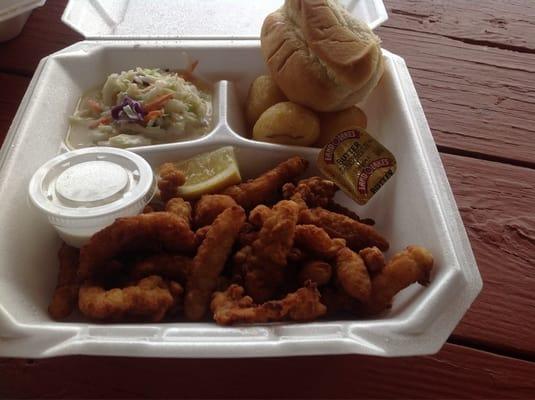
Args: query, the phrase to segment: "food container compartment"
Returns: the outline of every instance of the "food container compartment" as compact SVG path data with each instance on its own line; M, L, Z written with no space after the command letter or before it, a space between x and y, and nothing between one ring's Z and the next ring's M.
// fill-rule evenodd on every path
M323 320L305 324L283 323L247 326L221 327L210 321L198 323L185 322L112 324L94 324L76 314L66 322L52 322L46 311L56 281L59 240L53 228L27 204L27 187L31 176L38 167L64 149L63 141L67 131L67 118L72 112L80 95L111 72L146 65L180 69L182 51L199 60L198 72L204 77L217 83L218 101L217 124L212 133L198 140L132 149L154 166L164 161L177 160L225 145L234 145L244 179L254 176L289 156L302 155L312 162L309 174L317 173L314 162L319 149L260 143L242 137L244 126L242 107L250 81L265 71L258 40L226 41L87 41L76 44L42 61L18 111L3 148L0 190L5 206L0 209L0 222L4 228L0 233L0 356L46 357L73 354L86 354L159 357L249 357L352 353L391 356L427 354L438 351L481 289L481 279L440 159L403 59L385 50L386 68L384 78L363 106L369 120L369 131L397 157L398 171L366 206L360 207L340 193L340 201L360 215L376 219L378 230L390 239L392 253L414 242L429 248L437 261L431 283L427 288L415 285L398 294L391 312L372 319Z
M47 0L0 0L0 42L7 41L19 35L21 32L25 24L33 9L43 6Z

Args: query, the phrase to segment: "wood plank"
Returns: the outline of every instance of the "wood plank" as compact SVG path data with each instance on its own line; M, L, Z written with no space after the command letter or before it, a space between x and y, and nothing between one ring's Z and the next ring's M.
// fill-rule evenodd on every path
M383 27L377 30L383 41L383 46L405 58L437 144L449 148L481 154L514 163L535 167L535 55L473 45L430 34Z
M459 346L447 344L440 353L434 356L390 359L359 356L337 356L258 359L176 359L149 359L94 357L68 357L33 361L0 359L0 394L4 398L18 397L53 398L133 398L142 397L165 398L219 398L409 398L480 398L493 399L532 398L535 388L535 363L504 357Z
M442 159L468 234L483 280L483 290L453 334L456 338L512 353L520 353L533 357L535 353L535 339L533 332L535 319L535 170L492 162L457 156L442 154Z
M21 34L17 37L5 43L0 43L0 71L15 72L31 77L39 61L46 56L81 40L84 40L82 36L72 30L61 22L61 16L68 0L48 0L43 7L35 9L29 18Z
M384 26L437 34L463 40L474 43L526 52L535 52L535 10L533 1L527 0L515 0L511 1L495 0L478 1L456 0L386 0L385 3L390 17Z
M28 85L31 79L24 77L15 75L0 73L0 86L2 89L0 92L0 144L2 143L9 128Z

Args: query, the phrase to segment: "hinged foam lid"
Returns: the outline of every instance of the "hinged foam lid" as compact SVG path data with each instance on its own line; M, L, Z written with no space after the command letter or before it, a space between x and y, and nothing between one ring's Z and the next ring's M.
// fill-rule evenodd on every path
M70 0L62 17L63 22L89 39L258 39L264 18L283 4L283 0L109 0ZM365 21L372 29L378 26L388 18L382 0L339 0L352 14Z

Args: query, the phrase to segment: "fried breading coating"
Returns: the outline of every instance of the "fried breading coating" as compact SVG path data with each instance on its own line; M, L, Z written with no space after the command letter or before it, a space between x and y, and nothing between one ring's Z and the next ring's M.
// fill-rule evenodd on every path
M299 181L296 186L292 183L286 183L282 189L283 197L286 199L298 200L294 197L298 194L308 207L326 207L332 200L339 188L333 181L322 178L318 176L314 176Z
M89 282L84 283L80 288L78 305L81 312L86 316L92 319L105 321L136 320L146 320L156 322L162 320L168 311L176 305L177 298L172 295L179 296L178 284L173 284L173 290L161 277L154 275L142 279L135 285L122 288L115 288L107 291L102 287Z
M142 212L143 213L149 213L156 212L165 211L165 204L154 197L153 199L150 203L145 206Z
M305 261L307 257L305 253L300 249L296 247L292 247L288 253L287 260L290 263L295 264L299 264Z
M184 309L186 317L191 320L199 320L204 316L209 305L211 296L217 285L218 278L221 273L240 230L246 219L245 212L240 206L234 206L225 210L220 214L217 217L210 227L203 242L202 242L193 261L193 268L191 272L187 283Z
M117 255L124 252L149 250L157 252L165 251L176 252L192 252L195 248L195 236L181 217L169 212L156 212L147 214L141 214L136 216L116 219L114 223L93 235L87 244L82 247L80 253L79 279L84 280L89 279L100 269L104 268L106 263Z
M389 244L387 240L382 236L371 226L361 223L346 216L332 212L320 207L310 209L305 209L300 212L299 221L300 224L311 224L323 228L331 238L342 238L346 240L347 246L353 250L358 251L366 247L375 246L384 251L388 250Z
M208 225L200 228L195 231L195 235L196 247L198 248L202 243L203 242L210 227L210 225Z
M359 255L348 248L344 247L337 253L336 260L336 273L337 281L347 294L356 299L362 302L367 302L370 297L371 291L371 283L370 278L363 260Z
M308 161L299 156L295 156L281 163L271 170L256 178L243 183L226 188L222 193L230 196L240 205L246 209L251 209L259 204L265 203L276 198L279 190L284 184L293 180L303 173L308 165Z
M172 213L182 218L186 222L188 227L191 227L192 212L192 208L190 203L179 197L176 197L171 199L166 203L165 207L165 211Z
M344 215L359 222L363 223L367 225L375 225L375 221L370 218L360 218L355 212L344 206L338 203L333 200L331 200L325 208L330 211L340 214Z
M313 255L323 259L329 260L335 257L340 249L346 246L345 240L339 238L331 239L325 230L315 225L296 225L295 242L296 246L313 254Z
M253 242L251 254L247 259L244 266L245 274L244 281L247 292L256 302L263 302L269 299L282 284L284 280L284 269L287 264L287 257L294 243L295 229L299 211L299 207L294 201L282 200L274 206L270 215L264 223L260 231L258 239Z
M145 214L154 212L156 211L154 207L152 205L148 204L143 208L142 213L144 213Z
M59 269L56 287L52 299L48 308L48 312L51 317L56 320L60 320L69 316L76 306L78 298L79 283L77 279L77 274L79 263L79 250L64 243L63 243L58 252Z
M317 284L317 286L322 286L328 284L332 276L332 266L328 263L324 261L317 260L313 260L305 263L299 272L298 277L299 283L303 284L307 281L311 281Z
M330 286L325 286L320 289L321 295L321 301L327 308L328 315L332 315L341 312L354 312L357 300L349 296L343 289Z
M408 246L406 249L394 255L385 266L372 280L372 292L371 297L364 308L367 313L376 314L381 312L390 307L394 296L399 292L413 283L417 282L423 285L428 285L434 261L430 252L425 248L418 246Z
M185 256L167 253L159 253L135 261L129 272L130 277L137 280L152 275L158 275L164 278L173 280L185 285L193 265L192 258Z
M160 197L162 201L166 202L170 199L177 196L177 188L185 184L186 177L182 170L178 170L174 164L169 162L162 164L159 168L159 177L157 185L160 191Z
M237 205L237 204L232 197L226 195L216 194L209 194L207 195L203 195L196 203L194 209L194 225L198 228L212 224L212 223L218 215L226 209Z
M263 204L258 205L249 212L248 221L257 228L260 229L264 223L265 220L271 215L272 211L269 207Z
M231 285L225 292L218 292L214 293L211 305L211 309L214 315L214 319L218 324L225 325L229 325L237 323L264 323L272 321L280 321L286 319L298 321L309 321L319 317L326 313L326 308L320 301L320 294L313 283L307 282L306 286L299 289L280 300L266 302L260 305L254 304L253 299L248 296L244 296L244 288L235 284Z
M363 259L368 271L371 277L375 275L382 270L385 265L385 259L383 254L378 248L374 246L375 247L368 247L363 249L359 251L359 254Z
M242 227L242 228L239 233L238 240L238 242L241 247L245 246L250 245L256 240L257 240L259 235L259 231L251 224L246 222Z

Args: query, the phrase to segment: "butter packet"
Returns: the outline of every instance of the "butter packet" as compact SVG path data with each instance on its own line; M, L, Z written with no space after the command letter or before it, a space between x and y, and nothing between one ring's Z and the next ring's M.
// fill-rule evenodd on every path
M392 153L362 128L352 128L338 134L320 151L317 161L318 167L323 174L334 182L348 195L361 205L366 204L394 174L397 166L395 158Z

